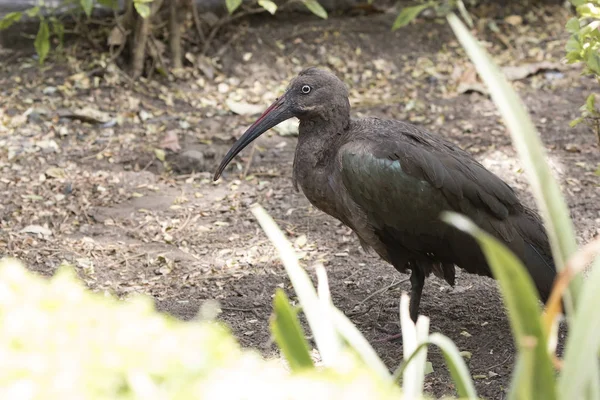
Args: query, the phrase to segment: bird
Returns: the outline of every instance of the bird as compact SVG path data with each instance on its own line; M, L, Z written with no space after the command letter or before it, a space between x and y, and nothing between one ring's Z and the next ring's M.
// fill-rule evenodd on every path
M523 262L536 287L539 299L546 303L557 275L546 230L539 215L519 199L514 189L480 163L469 153L445 138L418 126L400 120L372 117L352 118L348 88L338 76L326 69L311 67L304 69L290 81L286 89L242 135L227 152L212 178L218 180L229 163L250 143L267 130L294 116L299 119L299 131L293 162L292 183L297 192L301 190L310 203L318 209L340 221L354 232L365 250L372 250L401 273L410 273L410 292L409 311L412 321L417 321L425 279L433 274L455 287L456 266L471 274L493 277L489 264L477 241L470 235L441 220L440 216L443 211L455 211L471 219L477 226L503 243Z

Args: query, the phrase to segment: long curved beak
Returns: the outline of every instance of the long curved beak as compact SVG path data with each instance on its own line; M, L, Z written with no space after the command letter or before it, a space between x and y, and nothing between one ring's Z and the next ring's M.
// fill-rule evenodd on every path
M215 174L213 180L215 181L219 179L223 171L233 158L255 139L271 128L293 116L286 101L286 96L285 94L271 104L267 109L246 131L233 145L224 157Z

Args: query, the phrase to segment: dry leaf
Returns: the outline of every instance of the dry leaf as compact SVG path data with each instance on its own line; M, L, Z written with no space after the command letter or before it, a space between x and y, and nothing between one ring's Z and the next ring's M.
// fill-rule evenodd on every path
M238 102L228 99L227 98L226 104L229 109L236 114L241 115L254 115L259 114L266 108L261 105L251 104L243 102Z
M507 79L512 81L517 80L523 79L530 76L541 72L547 70L561 70L561 64L547 61L541 62L524 64L517 66L508 66L501 69Z
M38 234L44 236L48 236L52 235L52 231L45 227L38 225L29 225L24 228L19 232L24 233Z
M522 24L523 23L523 19L521 16L517 15L510 15L505 18L505 22L513 26L517 26Z
M165 149L170 150L174 152L177 152L181 150L181 146L180 146L177 133L174 131L168 131L160 143L159 146L161 149Z
M51 167L46 170L45 173L48 177L57 178L57 179L66 177L65 176L65 173L63 169L61 168L55 167Z

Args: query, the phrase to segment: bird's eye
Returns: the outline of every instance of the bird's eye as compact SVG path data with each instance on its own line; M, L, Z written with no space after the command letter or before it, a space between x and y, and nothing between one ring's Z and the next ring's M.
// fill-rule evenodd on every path
M311 91L311 87L308 85L303 85L301 89L301 90L303 94L307 94Z

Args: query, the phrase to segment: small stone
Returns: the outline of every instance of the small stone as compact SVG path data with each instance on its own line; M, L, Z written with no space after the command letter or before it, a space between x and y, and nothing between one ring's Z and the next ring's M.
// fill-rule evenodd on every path
M224 94L228 92L229 90L229 86L227 83L221 82L223 83L219 83L217 88L219 93Z
M185 174L195 172L202 172L207 170L204 154L200 151L196 150L187 150L178 155L177 157L172 163L179 173L183 173Z
M523 23L523 19L521 16L517 15L511 15L507 17L506 16L505 21L506 23L511 25L513 26L517 26L522 24Z

